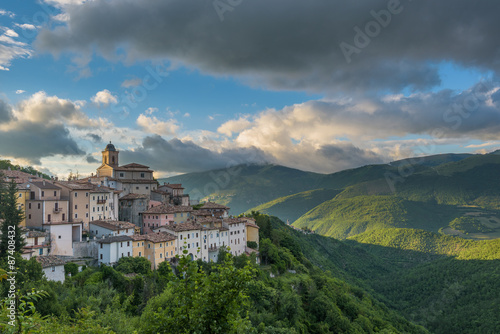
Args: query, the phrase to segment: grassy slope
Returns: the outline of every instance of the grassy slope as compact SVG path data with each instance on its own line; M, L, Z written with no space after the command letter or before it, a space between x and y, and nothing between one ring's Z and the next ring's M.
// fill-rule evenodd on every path
M409 228L419 228L437 232L442 225L442 221L448 222L457 217L458 212L452 207L430 203L410 201L395 196L383 195L381 196L358 196L350 198L335 198L316 207L298 219L293 225L300 228L308 227L323 235L341 239L375 229L392 227Z
M316 189L295 194L288 196L282 197L258 206L248 211L257 211L262 213L279 217L284 221L288 220L292 223L308 211L322 203L335 197L340 191L336 189Z

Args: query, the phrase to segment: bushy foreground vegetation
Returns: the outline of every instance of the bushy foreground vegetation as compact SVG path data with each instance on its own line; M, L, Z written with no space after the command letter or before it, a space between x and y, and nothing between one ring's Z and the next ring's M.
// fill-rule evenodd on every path
M19 258L19 298L25 299L30 307L23 316L22 325L28 332L49 333L270 333L426 333L425 329L412 324L361 289L312 264L303 253L301 244L294 231L275 219L255 213L262 237L260 245L262 265L256 264L255 257L233 256L222 249L219 263L206 263L199 261L191 261L186 257L180 257L178 266L172 267L164 261L157 270L151 270L149 262L143 258L125 258L120 260L116 266L87 267L77 274L67 278L64 284L46 281L42 276L41 266L35 260L25 261ZM7 304L3 303L0 315L2 332L13 333L18 329L7 326ZM1 287L4 296L9 283L4 280ZM73 271L74 265L69 264L66 270Z

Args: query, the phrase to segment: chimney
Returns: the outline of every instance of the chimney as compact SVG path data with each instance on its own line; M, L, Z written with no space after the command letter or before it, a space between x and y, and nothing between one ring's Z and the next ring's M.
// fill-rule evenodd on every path
M43 182L43 186L47 185L46 184L44 179Z

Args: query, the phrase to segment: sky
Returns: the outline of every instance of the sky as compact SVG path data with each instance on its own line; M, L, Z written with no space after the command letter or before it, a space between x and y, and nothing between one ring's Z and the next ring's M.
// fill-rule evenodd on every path
M500 148L500 37L500 3L496 1L431 0L413 1L235 0L25 0L0 3L0 157L21 165L29 165L63 178L71 172L84 176L94 172L101 162L101 152L110 141L120 150L120 164L135 162L149 165L159 177L226 167L243 163L272 163L314 172L329 173L370 164L386 163L403 158L444 153L487 153Z

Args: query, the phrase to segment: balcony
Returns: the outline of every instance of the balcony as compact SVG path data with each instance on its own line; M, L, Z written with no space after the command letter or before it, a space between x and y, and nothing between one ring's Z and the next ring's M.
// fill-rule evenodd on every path
M215 246L213 247L208 248L209 253L210 252L214 252L218 251L219 247Z
M57 207L53 209L53 212L57 214L58 213L62 212L64 210L61 208L57 208Z
M107 200L103 199L98 199L97 202L97 204L105 204Z

